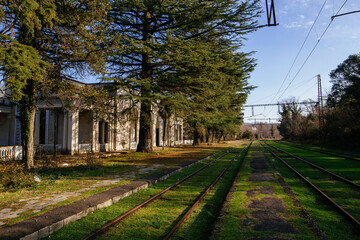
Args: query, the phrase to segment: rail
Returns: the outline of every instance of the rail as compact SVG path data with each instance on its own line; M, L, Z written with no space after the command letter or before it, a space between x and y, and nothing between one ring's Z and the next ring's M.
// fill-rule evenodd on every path
M294 168L291 166L273 151L264 145L265 144L260 143L264 148L276 158L280 161L286 166L293 172L314 189L322 196L328 201L352 222L358 227L360 227L360 222L354 217L349 213L341 206L332 199L326 194L322 191L316 186L312 183L305 177L301 174Z
M114 226L121 222L133 214L138 210L144 207L160 197L162 195L175 187L189 179L208 167L212 165L220 159L231 152L233 150L226 150L219 156L202 167L195 171L189 175L178 181L172 185L166 188L154 195L149 198L143 202L124 213L124 214L120 215L103 226L93 232L82 240L85 240L94 239L101 235L105 233L109 230L109 228Z
M341 180L355 187L360 188L360 185L354 182L339 175L329 171L315 164L304 159L294 155L286 151L271 145L266 142L265 143L266 145L271 147L277 150L278 151L283 153L291 157L304 162L326 173L332 175L332 176Z

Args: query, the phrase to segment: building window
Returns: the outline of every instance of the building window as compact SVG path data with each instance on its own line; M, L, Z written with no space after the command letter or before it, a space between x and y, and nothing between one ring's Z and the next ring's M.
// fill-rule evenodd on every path
M98 138L98 143L101 144L108 143L109 141L109 126L108 122L104 121L99 121L98 130L99 137Z

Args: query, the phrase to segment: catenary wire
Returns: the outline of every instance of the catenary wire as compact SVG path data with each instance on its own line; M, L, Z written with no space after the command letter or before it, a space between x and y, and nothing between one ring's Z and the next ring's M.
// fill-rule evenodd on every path
M329 28L333 21L333 19L331 19L331 20L325 29L316 43L301 66L292 79L289 83L287 87L283 90L281 95L278 97L278 101L285 93L294 81L301 71L309 59L310 57L313 53L318 45ZM337 15L342 9L347 2L349 0L345 0L341 7L339 9L336 13L335 15ZM273 107L272 107L268 113L272 111ZM275 97L274 98L275 100Z
M318 45L329 28L333 21L333 19L331 19L331 20L327 26L318 40L312 49L303 63L293 78L288 85L283 91L283 93L279 96L278 100L283 96L286 91L294 81L305 65L308 60L315 50ZM347 0L345 0L345 1L339 9L336 14L337 15L341 10L344 6L346 4Z
M318 14L314 21L305 38L297 54L292 63L292 64L289 69L280 87L277 92L274 96L271 102L273 102L278 94L280 93L281 89L283 86L286 80L289 76L292 69L300 54L304 47L306 42L309 37L311 32L315 25L324 7L327 1L328 0L325 0L321 8L318 13Z

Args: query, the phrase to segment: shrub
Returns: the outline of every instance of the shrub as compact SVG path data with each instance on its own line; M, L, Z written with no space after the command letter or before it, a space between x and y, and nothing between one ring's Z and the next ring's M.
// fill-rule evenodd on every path
M51 169L58 168L59 166L58 160L56 155L50 155L43 151L39 148L38 147L36 153L35 158L36 164L41 168Z
M103 162L98 158L96 158L95 153L92 151L88 151L85 159L86 164L87 168L91 170L96 169L102 166L103 164Z
M35 184L34 177L32 173L25 169L24 165L20 162L12 161L8 161L0 163L0 189L5 190L18 189L31 186Z

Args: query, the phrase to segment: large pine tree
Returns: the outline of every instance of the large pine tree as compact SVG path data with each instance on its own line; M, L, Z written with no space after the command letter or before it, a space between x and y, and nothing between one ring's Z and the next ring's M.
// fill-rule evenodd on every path
M235 52L236 48L232 47L227 40L224 40L214 41L203 40L192 43L185 44L182 48L178 49L175 59L176 63L174 73L168 73L168 84L171 83L174 85L169 87L168 92L175 91L172 95L179 96L178 100L185 108L182 115L193 133L194 145L199 144L202 136L207 135L207 138L216 136L217 140L231 132L237 126L242 122L241 113L241 106L246 100L248 94L253 87L248 85L247 80L251 71L254 69L255 65L254 59L250 58L249 54Z
M119 50L110 52L109 65L109 79L116 82L120 88L128 88L133 97L139 100L141 105L140 120L140 134L137 152L152 152L151 119L152 104L157 100L172 96L168 86L174 86L166 75L170 72L175 71L176 60L169 57L178 49L188 44L196 44L196 40L206 39L210 41L216 41L221 38L226 38L228 43L233 46L241 46L241 41L245 34L253 30L257 24L256 18L259 14L259 0L251 0L237 1L233 0L209 1L187 0L183 1L167 0L115 0L109 15L112 21L111 30L114 39L119 39ZM196 58L189 56L189 64L198 65ZM175 89L186 88L179 81Z

